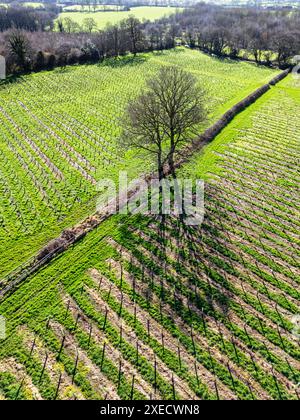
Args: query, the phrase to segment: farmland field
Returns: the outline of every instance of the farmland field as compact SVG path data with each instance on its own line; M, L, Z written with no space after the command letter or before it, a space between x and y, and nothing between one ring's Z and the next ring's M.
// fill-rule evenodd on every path
M260 0L255 3L255 0L253 0L252 4L259 4L260 7L268 8L269 7L294 7L296 8L300 6L299 0ZM247 0L215 0L214 3L217 4L223 5L244 6L248 3L252 3Z
M197 75L213 100L207 126L235 103L276 75L276 71L258 67L248 63L214 59L195 51L180 49L175 51L142 55L138 57L107 61L101 65L79 66L21 77L16 82L0 86L0 136L1 140L0 169L0 255L0 278L34 255L47 242L60 234L63 229L76 223L95 210L96 181L101 178L116 178L119 170L127 169L131 177L151 169L148 159L141 160L134 152L119 152L118 141L121 132L119 120L129 98L138 94L149 76L155 73L163 65L176 63Z
M45 5L41 2L25 2L21 4L25 7L38 8L43 8L44 6Z
M0 313L6 317L8 336L0 350L0 394L7 399L103 399L299 399L300 365L299 339L295 331L295 317L300 311L299 163L300 93L289 76L233 120L217 138L180 171L187 175L206 179L206 213L202 227L187 227L170 218L162 225L158 220L140 216L113 216L45 268L28 279L11 295L0 304ZM219 85L213 88L224 96L223 107L239 94ZM168 52L163 61L177 61L179 56ZM235 81L233 64L229 77L231 82ZM222 109L220 99L214 115ZM196 56L190 66L195 72ZM34 82L29 78L33 95ZM228 82L233 89L237 84Z
M113 10L120 11L123 6L113 5L93 5L91 4L90 6L82 4L76 4L78 5L64 6L63 9L64 12L73 11L78 11L94 12L95 10L98 11L104 11Z
M92 18L96 21L97 25L97 29L103 29L108 24L117 24L122 20L127 18L128 16L132 15L141 20L146 19L152 21L161 18L166 15L169 15L176 12L176 10L183 10L169 7L134 7L129 11L118 11L116 12L112 11L102 12L104 11L96 12L80 12L82 11L74 12L63 12L59 15L58 19L70 18L74 21L80 25L82 25L85 18Z
M41 9L44 8L44 3L40 2L22 2L24 3L19 3L19 5L17 6L28 7ZM10 7L10 3L0 3L0 7L6 7L4 8Z

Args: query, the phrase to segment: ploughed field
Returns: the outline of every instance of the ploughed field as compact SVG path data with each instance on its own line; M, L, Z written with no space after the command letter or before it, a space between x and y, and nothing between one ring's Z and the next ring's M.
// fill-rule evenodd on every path
M300 94L290 77L271 90L234 120L208 147L181 170L182 174L204 177L206 181L205 219L202 227L188 227L169 217L162 224L158 219L141 216L114 216L46 267L22 283L18 289L0 304L0 313L7 319L7 339L0 344L0 392L4 398L88 399L92 398L129 399L299 399L300 365L299 332L295 326L300 309L299 232L299 139L300 123L299 114Z
M0 86L0 279L30 258L51 239L58 236L64 228L71 226L95 210L96 181L103 178L117 178L119 170L127 170L131 178L152 168L146 158L141 160L134 151L120 152L120 119L129 99L139 94L147 79L163 65L176 64L194 73L204 86L211 101L210 117L207 126L235 103L276 75L276 71L258 67L252 64L211 58L198 52L181 48L173 51L149 54L108 61L100 65L78 66L21 77L13 83ZM198 127L200 132L205 127Z

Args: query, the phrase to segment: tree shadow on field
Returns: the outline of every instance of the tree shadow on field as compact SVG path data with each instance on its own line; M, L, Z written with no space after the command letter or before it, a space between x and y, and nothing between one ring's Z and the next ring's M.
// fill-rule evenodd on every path
M161 225L161 234L166 240L166 235L169 237L165 254L166 260L169 256L169 247L172 242L173 254L172 258L176 260L175 269L179 278L182 277L187 288L190 292L190 305L197 309L198 313L213 313L217 308L226 318L229 312L229 297L221 293L218 293L218 288L216 288L216 277L220 275L215 270L213 255L206 250L206 229L201 225L192 226L187 225L184 218L180 218L168 217ZM225 285L227 279L223 278L221 282ZM215 231L216 237L219 233Z
M105 59L100 65L99 63L99 67L109 67L114 68L131 67L138 66L143 64L147 61L148 61L149 57L143 54L144 55L130 56L118 57Z
M7 79L0 80L0 87L7 85L13 84L15 83L22 82L24 79L24 75L18 74L14 75L10 75L5 78Z
M174 312L190 326L196 323L203 324L204 328L208 327L206 319L207 314L217 319L221 317L227 318L230 314L230 306L231 297L229 279L216 264L214 250L210 250L209 239L210 233L202 226L188 226L181 217L167 216L140 216L124 229L124 224L119 233L121 241L137 262L132 263L137 266L143 267L142 282L144 282L147 290L147 300L156 293L161 302L160 309L164 314L164 305L171 305ZM218 228L215 228L213 239L217 242ZM220 287L220 283L229 292L223 293ZM134 278L137 272L133 270L131 274Z
M170 52L175 55L183 54L187 51L182 47L176 47L171 49L165 50L155 50L150 53L154 56L159 56L157 57L164 56L168 56Z
M230 58L226 56L222 56L212 55L208 53L204 53L207 55L214 61L218 62L219 64L220 62L222 63L230 65L237 65L242 61L237 58Z
M265 62L256 62L255 60L241 57L242 56L234 57L235 56L230 57L226 55L221 55L219 56L215 54L212 54L208 52L201 50L198 51L203 54L204 54L209 57L213 60L219 63L224 63L230 65L239 65L242 63L246 63L253 66L263 68L268 68L268 67Z
M68 65L66 66L57 67L52 71L55 73L62 74L66 74L71 72L74 71L74 67L76 66Z

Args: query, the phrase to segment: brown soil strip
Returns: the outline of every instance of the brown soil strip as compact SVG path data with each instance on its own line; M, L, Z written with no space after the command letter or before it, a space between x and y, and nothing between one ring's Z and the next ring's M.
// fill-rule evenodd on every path
M147 332L148 326L148 320L150 323L150 315L144 310L133 302L127 294L122 293L120 289L113 283L99 273L95 268L89 271L89 276L93 279L96 287L101 283L101 289L109 293L119 302L123 301L123 308L132 315L135 314L138 321L144 328ZM150 336L162 344L162 338L166 349L167 348L175 354L178 354L178 350L179 348L182 364L187 366L191 375L195 376L195 360L180 343L176 341L172 335L166 330L155 320L151 318L151 323ZM199 378L203 384L207 385L211 392L215 393L215 381L216 379L213 374L207 370L201 365L197 365L197 373ZM236 397L234 393L219 381L217 380L218 389L221 399L235 399ZM107 263L111 265L115 272L119 272L116 261L108 260Z
M103 397L109 400L119 400L120 398L115 390L115 386L111 383L95 364L90 360L85 351L78 347L77 343L74 338L62 325L57 322L52 320L49 324L49 326L61 342L65 336L64 349L68 355L74 359L74 367L77 354L78 356L78 365L85 373L86 377L94 390L100 394Z
M107 317L108 321L117 329L120 331L122 327L122 338L134 348L139 348L141 354L154 365L155 361L154 352L151 348L139 339L133 329L122 320L116 313L111 310L106 302L92 289L88 289L87 292L95 307L99 311L104 312L106 307L108 308ZM175 390L180 393L180 399L189 400L197 399L196 394L190 389L188 384L186 383L169 369L161 359L156 359L157 365L157 371L167 382L172 383L172 375L174 378Z
M236 278L237 286L241 292L245 290L249 293L258 296L263 302L279 312L284 317L290 319L294 314L281 306L269 298L267 293L263 294L255 289L251 286L250 278L261 284L262 279L240 263L229 259L214 249L213 248L213 253L220 255L220 258L224 259L228 264L236 269L246 277L249 277L249 284L243 280L238 281ZM270 292L277 294L279 296L283 296L297 307L299 305L299 301L280 289L267 282L263 282ZM168 240L172 249L181 249L181 247L186 248L183 243L179 242L168 233L164 233L164 238ZM217 241L225 247L240 255L241 251L223 237L218 236ZM152 224L148 226L158 234L159 234L157 225ZM215 236L206 231L204 235L215 241ZM177 254L174 254L173 250L167 251L172 253L173 259L177 261ZM198 250L201 256L201 250L198 246ZM210 226L215 227L212 223ZM137 232L136 230L132 230L133 232ZM195 241L196 247L197 245L197 241Z
M9 357L0 361L0 372L8 372L15 376L19 383L22 383L24 388L31 393L30 394L29 399L36 400L43 400L38 389L33 383L31 377L27 375L26 370L22 364L21 364L13 358Z
M255 310L241 299L226 289L222 286L206 276L207 281L211 283L215 287L223 294L229 299L233 300L245 309L251 314L257 318L258 317L265 321L266 325L275 330L277 329L274 323ZM248 327L254 337L260 341L264 342L267 346L270 349L279 357L283 360L288 360L289 362L295 369L300 370L300 363L294 359L282 349L274 345L264 336L252 328ZM193 291L193 289L189 282L180 275L177 274L171 266L171 268L163 263L160 259L156 257L143 247L137 248L148 258L150 258L155 261L158 265L165 267L167 273L178 278L185 283L186 287ZM233 322L240 326L243 322L235 312L227 309L227 315L230 319L234 320ZM208 264L219 270L219 272L225 276L225 272L221 270L216 266L206 259L202 259ZM226 276L231 278L231 280L235 281L235 277L229 276L226 272ZM286 335L286 331L282 329L282 333Z
M85 398L80 389L72 383L72 380L67 373L64 368L63 364L58 362L55 355L45 347L41 339L28 329L29 328L24 326L20 327L19 331L22 336L24 345L30 352L32 349L32 356L36 356L39 360L42 365L47 357L46 370L53 384L58 384L59 378L61 373L61 379L58 396L58 399L63 399L61 400L72 399L68 397L72 388L72 396L76 395L77 400L84 400Z
M193 332L195 343L206 350L208 352L222 365L229 366L233 375L242 382L243 382L247 385L250 384L254 393L260 397L260 399L271 399L268 395L254 379L246 372L233 362L216 347L212 347L208 344L205 336L201 335L196 331ZM191 332L189 327L174 311L169 305L162 302L153 292L149 297L149 286L145 283L135 280L125 271L123 271L123 278L128 284L132 286L134 280L136 292L160 308L166 316L169 316L181 331L188 336L190 336ZM216 322L215 319L204 314L200 314L200 311L189 303L190 310L198 312L199 317L203 316L209 328L215 332L219 336L221 327L222 333L229 342L233 339L231 332L226 329L222 324L216 326ZM153 278L154 281L164 285L164 288L173 294L173 292L168 284L164 282L158 277L154 275ZM235 339L235 344L248 354L252 353L243 344L239 345L238 340ZM188 305L187 299L178 294L177 297L183 304ZM115 263L116 274L120 276L120 268L118 263ZM133 257L133 262L137 267L142 268L142 265ZM150 278L151 273L146 269L145 274ZM130 261L126 257L125 253L123 251L122 255L125 260ZM257 356L253 359L256 360Z
M265 370L267 369L269 374L274 374L277 379L282 383L285 384L288 390L293 389L293 384L284 376L281 373L274 371L273 366L263 360L253 352L243 343L238 338L234 338L235 344L239 348ZM232 341L233 337L232 333L222 324L217 321L213 318L202 313L199 309L189 302L187 300L183 295L177 296L185 305L190 307L191 311L197 313L199 317L203 317L208 324L208 326L218 334L221 332L228 341ZM249 335L254 334L256 340L264 342L268 349L276 354L279 358L283 357L278 355L278 348L269 343L265 338L260 336L260 334L253 330L237 317L236 318L240 326L246 328ZM162 304L164 313L169 315L173 320L178 320L182 330L189 334L187 327L184 322L180 319L168 305L162 303L159 298L158 298L152 294L151 299L155 301L158 305ZM141 263L129 254L126 249L123 249L120 245L116 243L116 249L120 250L122 249L122 258L129 262L131 258L135 266L142 268ZM233 370L239 372L238 378L247 384L247 382L260 387L251 377L247 377L246 381L242 379L244 375L248 376L248 373L244 371L240 371L238 366L232 366ZM149 289L147 284L140 284L138 281L136 284L145 298L149 298ZM170 290L171 294L173 292L168 284L160 278L154 275L153 278L158 284L163 284L165 290ZM197 334L197 339L202 340L201 346L203 346L203 337L198 335ZM289 356L287 358L290 362L294 363L294 359ZM221 358L221 363L224 364L224 356L222 353ZM146 274L150 277L153 274L146 270ZM212 350L207 343L204 347L212 351ZM256 389L254 385L252 389ZM233 321L232 317L229 318ZM261 391L265 394L264 390ZM113 242L111 239L111 245ZM279 353L282 353L281 349ZM255 392L259 395L259 392Z
M188 162L191 157L194 153L199 151L207 144L214 140L214 139L235 117L249 106L255 102L269 90L271 85L274 85L287 76L289 72L285 71L278 76L274 78L268 83L257 89L222 115L222 116L216 123L211 126L202 134L196 138L182 151L181 156L176 163L176 168L180 167L184 164ZM81 232L80 237L92 230L105 220L111 215L108 209L108 213L103 216L103 214L95 214L81 222L80 224L70 229L71 232ZM30 274L24 276L21 269L20 273L15 277L17 277L12 284L11 288L6 288L0 293L0 298L15 288L17 284ZM41 267L41 263L34 261L31 268L30 273L31 273L37 270ZM78 240L78 236L74 235L74 238L64 245L67 247L74 243ZM54 252L47 257L43 265L49 262L57 254ZM153 174L149 174L144 177L146 182L150 182L153 177ZM170 174L170 169L167 164L164 169L165 175ZM135 189L127 195L125 202L135 193ZM0 107L0 111L7 115L4 109ZM40 251L42 252L48 249L48 245ZM59 252L61 245L57 245L57 252ZM61 238L60 236L56 241L60 242ZM16 128L20 130L18 126L15 123Z
M75 301L69 296L66 293L64 299L66 306L68 305L70 313L72 314L74 320L77 320L78 315L80 315L78 319L78 325L86 334L90 334L90 329L92 324L91 338L96 342L101 350L106 343L105 356L110 359L112 363L118 365L119 361L122 360L122 371L127 378L128 382L131 382L133 375L135 375L135 387L140 393L144 394L147 399L151 399L154 394L154 390L151 385L143 379L135 367L129 363L125 358L124 360L122 353L117 349L111 346L106 337L105 333L99 329L97 325L89 320L89 319L79 307ZM155 398L161 399L160 393L156 393Z
M62 173L51 161L41 150L26 134L14 121L0 105L0 110L3 114L10 122L21 135L26 142L31 148L43 161L48 167L50 169L54 176L60 180L61 180L65 179Z

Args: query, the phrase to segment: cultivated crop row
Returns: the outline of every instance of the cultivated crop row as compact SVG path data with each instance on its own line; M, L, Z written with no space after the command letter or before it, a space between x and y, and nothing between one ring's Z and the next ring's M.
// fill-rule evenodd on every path
M206 185L205 218L202 226L188 227L175 217L160 218L116 215L106 221L46 267L24 281L15 292L0 303L0 313L7 319L7 337L0 349L0 393L3 398L81 399L255 399L298 400L300 396L297 386L300 381L300 349L294 321L300 310L299 278L299 223L297 219L299 196L297 159L299 147L296 131L299 125L297 114L298 101L284 85L273 90L247 111L247 121L242 113L228 128L234 139L218 154L218 168ZM4 150L6 155L18 149L20 166L25 163L32 171L21 175L36 182L39 194L52 194L41 176L34 178L34 168L41 174L47 171L55 188L62 194L59 180L39 155L32 161L19 143L12 140ZM72 117L58 126L53 118L49 136L54 145L59 135L64 139L59 145L74 160L84 153L75 139L71 146L62 132ZM3 188L9 188L13 192L4 196L13 204L23 192L12 169L5 163L2 169L7 175ZM53 161L65 176L84 178L76 168L70 168L70 175L63 171L53 149ZM87 172L94 159L86 156L86 161L79 163ZM36 144L45 153L42 137ZM26 203L21 201L20 211L27 210ZM14 125L8 119L7 126L13 131ZM86 130L94 130L94 126L88 124ZM45 198L44 212L49 211ZM65 148L65 141L74 149ZM270 122L263 127L261 120ZM283 105L278 112L278 102ZM29 153L30 143L25 144ZM227 129L221 135L228 136Z
M213 101L210 106L211 120L220 116L221 112L273 76L275 72L248 64L217 61L197 52L180 49L174 52L139 56L133 60L123 59L107 61L101 65L76 67L27 76L1 88L0 126L1 148L0 160L1 166L0 238L1 262L0 274L7 273L27 259L53 237L58 236L64 228L73 224L95 209L96 180L109 177L116 179L119 170L127 169L131 178L141 173L140 161L132 150L127 152L120 150L121 119L128 100L138 94L145 85L145 81L163 65L175 64L194 72ZM143 161L142 169L149 171L151 167L150 162ZM12 250L8 256L7 249Z

